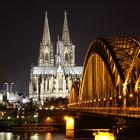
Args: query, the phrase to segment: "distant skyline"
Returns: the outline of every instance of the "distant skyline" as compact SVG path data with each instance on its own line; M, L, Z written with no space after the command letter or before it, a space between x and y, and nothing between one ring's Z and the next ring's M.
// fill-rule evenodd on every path
M48 15L51 38L55 48L58 34L61 38L64 16L65 9L67 12L70 35L72 41L74 45L76 45L76 65L82 65L84 60L85 55L88 47L91 41L92 40L97 37L101 37L108 38L106 37L127 36L140 37L140 12L139 8L140 2L139 0L127 1L129 0L58 0L13 0L8 2L8 0L0 4L0 87L2 90L4 82L13 82L15 83L13 87L16 90L20 92L28 92L28 85L31 65L37 65L40 44L43 30L45 11L48 11Z

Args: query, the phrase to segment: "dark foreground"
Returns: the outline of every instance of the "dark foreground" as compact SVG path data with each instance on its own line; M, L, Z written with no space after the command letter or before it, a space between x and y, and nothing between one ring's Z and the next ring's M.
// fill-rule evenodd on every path
M126 118L114 118L103 116L99 116L95 115L93 116L89 116L75 115L74 120L74 130L66 129L66 122L63 117L59 117L63 115L61 114L60 116L58 112L53 113L49 112L42 112L40 116L40 123L36 124L25 124L7 125L1 124L0 127L0 140L140 140L140 120L133 120ZM100 130L98 129L105 131L103 130L108 130L107 132L99 133L94 133L97 135L92 135L95 130ZM100 134L100 138L96 136ZM62 114L65 115L67 114Z

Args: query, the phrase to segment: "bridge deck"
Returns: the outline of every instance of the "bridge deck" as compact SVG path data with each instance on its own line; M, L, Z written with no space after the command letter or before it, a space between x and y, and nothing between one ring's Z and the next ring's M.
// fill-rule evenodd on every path
M124 117L135 118L139 118L140 120L140 108L134 107L125 108L115 107L88 107L90 108L85 107L79 108L81 107L73 107L75 108L70 108L68 109L82 112L93 113L107 115L117 116Z

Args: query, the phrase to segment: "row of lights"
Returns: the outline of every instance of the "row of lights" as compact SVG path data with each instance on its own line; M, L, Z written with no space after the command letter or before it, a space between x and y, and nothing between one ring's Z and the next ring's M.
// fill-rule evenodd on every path
M98 100L97 99L91 100L90 101L83 101L83 102L80 102L80 105L81 103L90 103L90 102L97 102L97 101L100 102L102 100L99 98ZM129 95L130 98L133 98L133 94L131 94ZM122 96L120 95L118 96L119 99L122 99ZM106 98L103 98L103 101L106 101ZM111 100L114 99L111 97L109 98ZM72 104L77 104L77 103L72 103ZM79 104L79 103L78 104Z
M98 100L96 99L88 101L80 102L81 103L85 103L94 102L98 101L99 103L101 101L100 97ZM108 99L112 100L114 98L111 97ZM103 101L106 101L106 98L103 98Z

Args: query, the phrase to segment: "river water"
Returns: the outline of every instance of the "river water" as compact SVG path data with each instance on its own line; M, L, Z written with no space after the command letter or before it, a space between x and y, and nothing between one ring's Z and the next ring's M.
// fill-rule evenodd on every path
M126 135L121 137L116 137L112 135L111 134L113 133L105 134L106 132L101 134L94 137L93 135L93 131L91 130L77 130L79 131L72 133L74 132L70 132L71 133L69 134L66 133L70 133L68 132L64 131L50 132L29 132L31 133L27 132L18 133L10 132L0 132L0 140L140 140L140 136L130 136L132 137Z
M78 134L79 132L78 136L77 133L75 138L73 134L73 137L72 135L68 135L67 137L66 132L61 131L59 132L55 132L37 133L39 132L35 133L21 133L5 132L1 132L0 135L0 140L93 140L94 138L92 134L93 133L92 132L87 132L87 134L82 134L84 133L79 131ZM113 140L111 139L104 139L107 140ZM90 134L88 133L92 133L91 134ZM99 140L98 138L97 140Z
M88 118L81 118L75 119L74 126L75 126L74 130L72 129L66 129L69 128L70 128L67 124L71 123L70 124L70 126L72 126L71 121L68 121L66 124L66 128L59 129L46 132L4 132L1 128L0 136L0 140L140 140L140 121L136 121L135 123L132 121L128 121L125 123L120 123L120 121L115 122L103 117L101 118L91 118L91 120L88 116Z
M25 133L27 132L21 133L1 132L0 135L0 140L66 140L65 133L61 132L56 132L58 133L54 132L40 133Z

